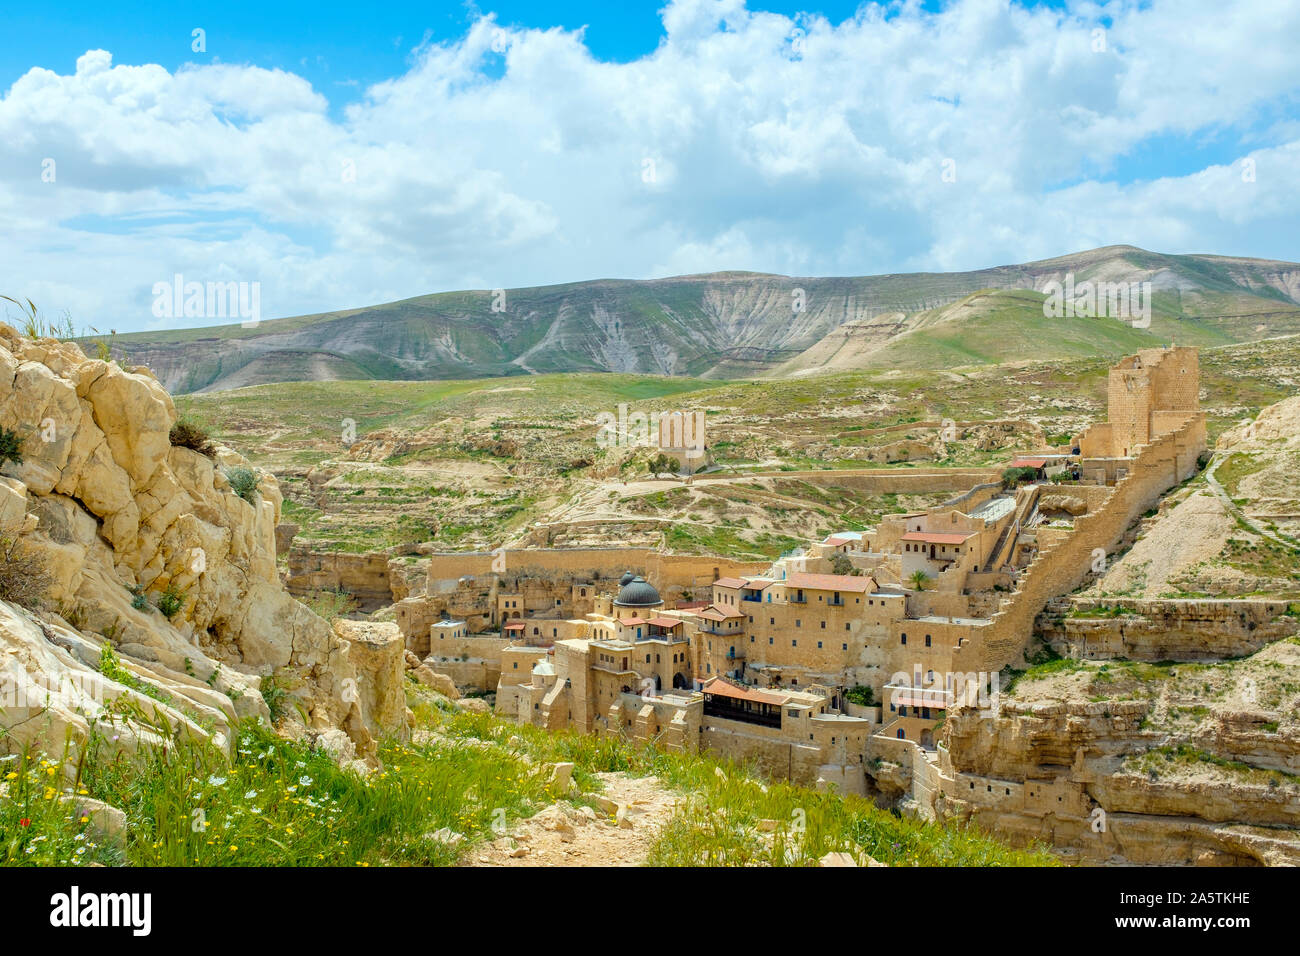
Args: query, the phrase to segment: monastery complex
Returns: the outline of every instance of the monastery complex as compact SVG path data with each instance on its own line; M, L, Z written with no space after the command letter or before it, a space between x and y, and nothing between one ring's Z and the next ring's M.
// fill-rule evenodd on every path
M924 805L943 793L968 798L976 779L955 769L936 732L942 721L994 705L1003 668L1024 668L1036 618L1052 600L1079 587L1118 544L1127 528L1171 488L1194 474L1206 449L1205 419L1200 409L1197 349L1145 349L1110 370L1107 421L1095 424L1062 447L1029 449L1008 464L1024 481L982 481L926 511L888 515L873 529L832 534L766 565L629 548L507 551L502 572L489 554L433 554L426 587L397 604L397 619L410 651L466 689L495 693L496 711L522 723L653 741L664 750L708 750L756 764L771 777L855 793L902 790ZM694 463L706 447L702 420L660 428L660 448ZM1015 801L1078 801L1081 790L1059 782L1016 783ZM998 780L998 793L1013 799L1011 784Z

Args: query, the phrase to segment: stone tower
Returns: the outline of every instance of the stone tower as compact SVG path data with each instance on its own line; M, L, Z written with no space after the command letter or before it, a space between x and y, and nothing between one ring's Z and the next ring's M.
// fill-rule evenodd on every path
M1083 458L1129 458L1135 454L1135 449L1179 428L1191 418L1201 415L1199 400L1199 354L1195 346L1145 349L1120 361L1109 372L1107 422L1092 426L1079 439L1080 452Z

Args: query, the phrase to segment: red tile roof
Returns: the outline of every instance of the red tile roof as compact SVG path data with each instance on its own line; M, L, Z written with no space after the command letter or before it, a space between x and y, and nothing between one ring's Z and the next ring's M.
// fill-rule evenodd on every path
M903 541L917 541L936 544L960 544L977 533L974 532L944 533L940 532L908 532L901 537Z
M722 608L715 605L710 606L694 613L698 616L717 621L732 619L743 618L747 616L739 612Z
M1009 467L1017 468L1022 467L1040 468L1046 465L1048 459L1039 457L1024 457L1017 458L1011 462Z
M791 698L787 696L770 693L753 688L736 686L720 678L715 677L703 684L701 689L705 694L778 706L785 704Z
M840 575L834 574L791 573L786 580L786 587L811 590L845 591L859 593L866 593L875 590L876 582L869 576Z
M513 622L505 624L504 629L509 630L523 630L526 625L522 622Z
M683 624L682 620L675 618L658 617L649 620L648 623L651 625L666 628L672 628Z
M714 586L729 588L738 588L745 587L747 583L744 579L736 577L722 577L713 582Z

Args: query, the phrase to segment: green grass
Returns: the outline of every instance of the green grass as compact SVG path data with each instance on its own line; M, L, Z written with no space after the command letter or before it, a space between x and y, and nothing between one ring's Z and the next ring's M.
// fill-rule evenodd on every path
M329 756L249 723L237 729L233 760L205 742L181 738L133 757L110 756L103 727L79 761L26 753L1 763L0 849L7 864L178 866L310 866L451 865L478 842L495 838L505 827L561 798L587 804L600 787L597 772L653 773L689 798L660 837L648 862L677 865L813 862L830 850L859 849L894 865L1051 865L1054 859L1041 850L1012 850L976 829L903 820L857 797L843 798L783 784L764 785L740 767L705 756L667 754L612 738L515 726L491 715L454 712L436 698L421 695L413 702L420 724L435 735L426 743L385 743L379 752L385 769L367 776L337 766ZM124 848L106 845L60 796L90 796L124 810L128 821ZM739 830L762 818L800 823L801 833L778 831L774 847L764 849ZM575 792L556 793L550 769L555 761L573 761ZM454 847L434 835L445 828L464 838Z
M1242 783L1300 788L1300 776L1279 771L1257 767L1244 762L1222 757L1186 743L1155 748L1125 762L1126 767L1146 772L1154 771L1157 776L1173 767L1195 770L1205 767L1214 767Z
M759 532L751 537L743 537L734 527L707 525L692 527L682 524L674 524L665 534L665 546L678 553L699 554L724 554L739 559L759 560L765 558L775 559L786 552L805 543L802 539L791 536Z
M938 826L891 815L864 798L824 793L785 784L763 784L756 778L724 765L722 777L708 761L670 757L659 769L661 778L690 794L686 807L671 820L649 857L650 866L810 866L830 852L866 853L878 861L893 866L1002 866L1053 865L1055 860L1043 850L1011 850L977 830L950 825ZM760 820L776 821L774 833L765 841L757 828Z
M1268 462L1254 455L1237 453L1231 455L1222 462L1215 471L1215 476L1231 498L1235 499L1239 498L1239 484L1245 478L1261 470L1267 466Z

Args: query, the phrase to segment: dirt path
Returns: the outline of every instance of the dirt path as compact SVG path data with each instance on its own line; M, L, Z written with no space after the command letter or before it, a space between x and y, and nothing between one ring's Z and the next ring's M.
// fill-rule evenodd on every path
M1229 512L1247 526L1251 531L1264 538L1288 548L1294 548L1300 543L1286 536L1271 531L1263 527L1243 512L1232 499L1218 480L1216 474L1217 469L1227 459L1217 455L1205 472L1207 484Z
M605 803L601 810L559 802L516 824L506 835L469 851L462 864L469 866L539 866L604 867L638 866L644 863L659 833L671 817L679 797L661 786L656 777L636 778L617 773L598 774L605 785Z

